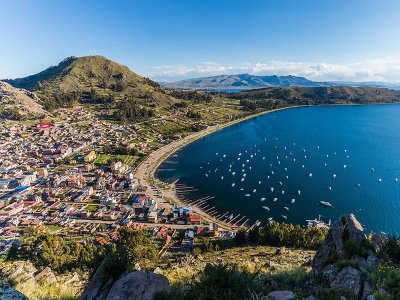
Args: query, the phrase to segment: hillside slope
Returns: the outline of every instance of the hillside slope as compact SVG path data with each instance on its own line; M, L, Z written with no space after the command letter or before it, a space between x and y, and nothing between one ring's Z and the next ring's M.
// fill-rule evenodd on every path
M158 84L133 72L127 67L112 61L102 56L86 56L84 57L70 57L65 59L56 66L49 67L45 70L33 75L22 78L6 80L7 82L16 87L28 89L36 92L45 103L48 108L52 109L61 106L71 106L74 102L90 100L107 102L127 98L151 98L155 100L160 98L164 98L163 91L159 88Z
M32 92L28 91L24 89L16 88L5 82L0 81L0 116L7 119L17 120L28 119L35 119L43 117L49 114L43 107L42 102L36 94Z

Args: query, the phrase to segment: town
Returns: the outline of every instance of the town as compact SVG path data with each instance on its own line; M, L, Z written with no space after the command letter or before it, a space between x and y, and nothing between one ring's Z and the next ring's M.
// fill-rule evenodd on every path
M64 121L43 122L27 125L20 123L2 127L0 150L0 219L1 253L5 254L22 236L27 235L35 228L73 239L89 239L102 245L115 238L116 231L123 225L139 229L147 229L152 236L165 242L165 249L188 251L193 249L193 241L196 236L233 237L235 232L220 228L214 223L205 222L190 206L180 206L163 199L162 190L158 190L156 197L146 189L134 175L134 169L148 153L160 147L143 142L132 143L137 137L136 130L138 125L117 125L99 119L91 112L80 107L70 110L59 110L59 118ZM159 138L159 145L169 141Z

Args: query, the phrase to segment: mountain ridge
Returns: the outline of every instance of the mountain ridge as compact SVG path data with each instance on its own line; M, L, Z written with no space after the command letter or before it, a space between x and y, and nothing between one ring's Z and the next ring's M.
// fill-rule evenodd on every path
M241 74L227 75L220 75L188 79L172 82L160 82L160 85L166 88L175 89L192 89L209 90L222 91L227 90L238 91L247 90L270 87L312 87L345 86L352 86L356 87L363 86L379 87L384 88L400 89L400 85L391 83L373 82L330 81L313 81L301 76L289 75L280 76L276 75L254 75L246 73Z

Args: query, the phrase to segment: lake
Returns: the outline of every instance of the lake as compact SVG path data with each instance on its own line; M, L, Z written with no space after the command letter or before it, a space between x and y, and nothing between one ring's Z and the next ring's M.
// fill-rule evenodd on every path
M269 218L285 223L305 224L305 220L321 217L322 221L335 220L345 214L354 213L368 231L400 233L400 105L364 105L360 106L334 106L293 108L266 114L238 123L195 141L178 151L161 164L156 172L156 176L167 183L179 178L179 183L198 189L185 196L189 199L197 199L208 196L215 197L206 203L210 207L214 206L222 213L227 212L249 218L251 222L258 220L265 222ZM331 203L334 207L326 207L320 204L320 200Z

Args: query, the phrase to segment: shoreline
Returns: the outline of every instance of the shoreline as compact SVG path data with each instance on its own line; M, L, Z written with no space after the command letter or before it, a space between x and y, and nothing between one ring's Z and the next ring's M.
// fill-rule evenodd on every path
M149 154L149 155L142 163L138 165L134 172L134 177L139 179L140 184L146 188L146 194L149 194L157 203L160 208L162 207L171 209L174 204L178 204L180 206L186 206L187 204L177 196L174 183L168 184L155 177L155 172L160 164L164 162L167 158L175 152L183 148L191 143L220 130L247 120L270 113L293 108L308 107L305 105L298 105L285 107L259 112L255 114L248 115L226 123L212 126L198 132L193 133L179 140L173 142L164 146ZM218 225L219 227L230 230L236 230L240 228L239 226L233 225L213 217L196 205L191 205L193 212L201 216L203 222L214 223ZM158 185L167 185L169 189L162 189L163 199L156 195L159 193L153 187Z
M239 229L239 227L220 220L210 215L206 212L196 205L191 205L180 199L177 195L174 183L169 184L162 181L155 177L155 172L160 164L164 162L167 158L175 152L196 141L220 130L247 120L263 115L289 109L297 108L325 106L353 106L370 105L372 104L362 104L347 103L343 104L315 105L294 105L260 112L242 117L225 123L212 126L198 132L193 133L181 139L166 145L149 154L149 155L142 163L138 165L134 172L134 177L139 179L141 185L146 187L146 193L153 197L157 202L158 206L170 209L175 204L182 206L190 205L195 213L201 216L202 220L210 223L214 223L223 229L235 230ZM154 186L164 186L168 186L168 188L158 188L162 190L163 198L157 196L158 192L154 191ZM374 103L372 105L395 104L397 103ZM193 199L189 201L196 201Z

